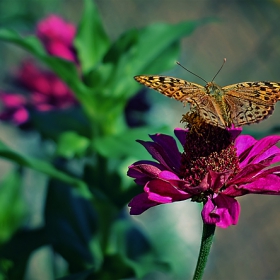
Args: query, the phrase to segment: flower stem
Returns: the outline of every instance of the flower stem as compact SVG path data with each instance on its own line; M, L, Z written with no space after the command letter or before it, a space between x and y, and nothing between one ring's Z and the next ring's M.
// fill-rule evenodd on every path
M198 259L197 264L193 278L193 280L198 280L202 279L202 278L207 261L213 240L214 235L216 226L215 225L207 224L203 224L203 230L199 255Z

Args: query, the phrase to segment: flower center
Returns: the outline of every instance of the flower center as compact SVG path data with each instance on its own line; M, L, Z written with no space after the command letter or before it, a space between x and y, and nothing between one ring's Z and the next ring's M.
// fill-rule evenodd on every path
M209 171L221 172L232 171L234 176L239 170L239 162L233 140L228 130L224 129L208 124L203 120L194 111L183 116L182 122L186 122L189 129L189 131L186 135L186 141L184 147L184 151L181 158L181 164L180 177L186 181L192 186L196 187L202 180Z

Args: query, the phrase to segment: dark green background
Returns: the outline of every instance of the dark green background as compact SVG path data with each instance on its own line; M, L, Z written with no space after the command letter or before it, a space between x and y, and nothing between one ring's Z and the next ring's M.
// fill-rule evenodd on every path
M180 62L189 69L207 80L211 80L226 56L227 62L222 71L216 78L216 82L222 86L239 82L265 80L280 81L280 22L280 1L213 1L204 0L181 1L177 0L169 1L118 0L95 1L100 13L106 30L112 40L116 39L126 30L133 27L142 27L156 22L173 23L216 16L216 21L200 27L190 36L182 40ZM280 247L279 243L280 225L278 221L280 209L280 197L250 195L239 199L242 209L238 225L225 229L217 229L215 239L206 269L204 279L279 279L280 271L279 263ZM175 277L163 275L146 277L145 279L188 279L193 270L198 252L201 232L201 223L199 209L196 204L189 202L183 202L153 208L136 219L146 230L158 248L165 248L163 259L173 259L173 264L180 273ZM33 31L37 21L51 13L59 14L69 21L77 23L82 13L82 1L61 1L53 0L39 1L1 0L0 5L1 26L13 28L22 33L28 34ZM27 206L28 217L26 224L32 228L42 224L42 204L44 200L44 177L30 170L23 191L23 196ZM163 97L150 90L150 96L153 107L147 118L150 122L158 124L167 124L172 128L180 126L180 117L186 111L180 103ZM37 136L33 133L25 134L5 124L1 124L0 137L18 151L34 156L41 156ZM16 70L19 62L26 53L13 46L1 43L0 47L1 75L0 88L8 88L7 74ZM54 257L47 247L35 253L30 263L26 279L52 279L52 268L49 261ZM259 137L278 132L280 109L277 105L273 116L259 124L245 127L243 132ZM174 69L165 74L204 84L200 80L174 64ZM10 165L1 159L1 176L10 169ZM63 270L64 261L56 255L57 267ZM123 171L132 161L123 163Z

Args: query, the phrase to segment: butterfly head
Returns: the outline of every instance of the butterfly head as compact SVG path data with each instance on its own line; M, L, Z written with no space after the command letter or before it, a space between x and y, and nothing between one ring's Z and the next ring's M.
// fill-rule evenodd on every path
M205 87L207 92L210 96L212 96L216 97L221 96L223 95L223 91L221 87L215 83L213 82L208 82Z
M211 81L212 82L208 82L205 87L208 94L219 100L223 96L224 92L220 86L213 82L213 81L219 73L223 67L226 61L226 59L225 57L223 63L220 68L215 75Z

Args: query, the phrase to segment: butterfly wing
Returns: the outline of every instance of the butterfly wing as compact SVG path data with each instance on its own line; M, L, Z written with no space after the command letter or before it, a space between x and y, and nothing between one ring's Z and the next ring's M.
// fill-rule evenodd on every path
M173 98L182 102L188 102L193 103L193 95L202 95L206 93L205 88L201 85L185 81L185 80L177 78L165 76L146 75L134 76L134 79L138 82L163 94L168 97Z
M187 102L191 104L191 108L193 111L197 111L200 116L208 123L213 125L217 125L225 129L225 123L218 112L217 113L216 108L213 103L213 99L208 95L206 90L203 86L180 79L172 77L162 76L146 75L134 76L136 81L163 94L168 97L173 98L182 102Z
M231 120L233 124L237 127L242 125L247 124L258 122L266 118L271 115L274 109L274 105L280 97L280 83L272 82L245 82L227 86L222 88L225 94L224 97L225 102L228 104L231 116Z

